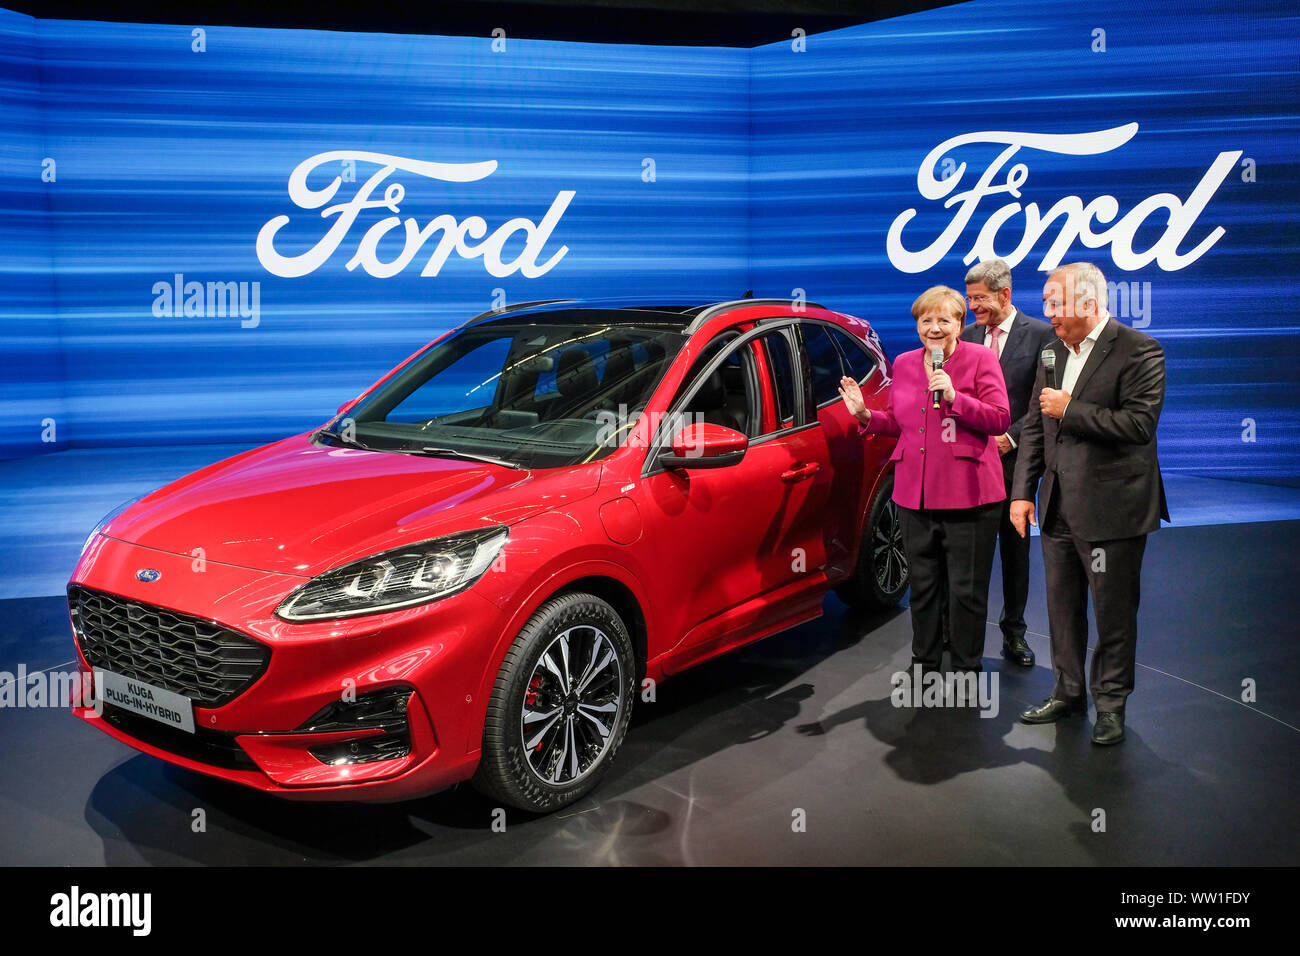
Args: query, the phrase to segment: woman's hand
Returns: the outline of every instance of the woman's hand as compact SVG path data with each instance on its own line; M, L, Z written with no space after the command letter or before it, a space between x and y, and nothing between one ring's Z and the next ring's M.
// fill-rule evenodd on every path
M870 419L870 412L866 409L859 385L853 378L843 375L839 387L839 392L846 406L854 418L864 423Z
M942 392L943 397L950 405L955 399L955 390L948 373L942 370L933 370L928 381L928 390L932 393L937 391Z

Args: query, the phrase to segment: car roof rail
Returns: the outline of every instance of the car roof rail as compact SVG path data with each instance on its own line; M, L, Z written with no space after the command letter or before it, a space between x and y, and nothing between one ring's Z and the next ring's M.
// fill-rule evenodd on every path
M550 299L535 300L506 305L500 308L486 311L461 324L460 328L464 328L479 322L499 317L506 314L540 306L566 302L580 301L569 298L554 298Z
M687 334L692 334L700 329L706 321L718 315L736 308L748 307L758 305L791 305L800 304L806 307L825 309L820 303L784 298L744 298L725 302L712 304L703 308L695 317L686 330Z

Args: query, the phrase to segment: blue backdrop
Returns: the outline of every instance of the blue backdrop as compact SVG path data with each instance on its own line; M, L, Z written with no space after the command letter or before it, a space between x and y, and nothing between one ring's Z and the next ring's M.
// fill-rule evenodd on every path
M1209 198L1171 255L1140 265L1112 242L1091 246L1069 237L1053 257L1065 217L1050 223L1013 270L1015 303L1040 317L1044 262L1094 261L1119 288L1111 311L1156 337L1166 350L1169 385L1158 441L1164 470L1228 477L1276 479L1300 475L1298 382L1300 226L1300 19L1291 3L1088 4L983 0L809 38L804 54L785 44L756 50L753 61L753 188L752 233L756 285L768 292L798 286L874 322L891 354L918 345L908 307L916 294L934 283L963 288L966 259L991 217L1010 204L1020 205L997 230L992 250L1009 257L1026 236L1025 208L1034 203L1043 218L1058 203L1077 196L1080 210L1104 195L1114 197L1114 221L1091 220L1089 234L1104 234L1150 197L1168 193L1185 204L1205 179ZM1017 163L1026 168L1017 192L981 196L964 228L950 199L975 189L981 176L995 168L989 187L1004 186ZM1168 230L1169 207L1151 208L1137 231L1123 230L1136 254L1154 248ZM996 165L1015 140L997 133L1073 135L1130 127L1134 131L1020 148ZM917 213L900 231L904 251L944 253L918 273L901 272L927 258L889 255L888 231L907 209ZM952 177L922 196L917 177L929 157L933 178ZM1197 259L1179 264L1220 228L1225 232ZM1088 156L1052 151L1106 148ZM975 141L939 148L963 135ZM956 236L939 241L956 219Z
M558 296L791 294L792 290L873 321L892 354L915 344L909 303L930 284L961 285L972 248L1015 256L1016 304L1038 315L1044 266L1088 257L1120 284L1113 311L1162 340L1169 358L1170 390L1159 437L1166 470L1275 480L1300 476L1296 295L1300 25L1282 4L1190 4L1190 11L1145 13L1130 3L1058 4L979 0L968 4L750 50L684 48L46 21L0 11L0 163L4 388L0 401L0 447L8 458L61 448L271 439L316 424L389 367L452 324L501 302Z
M4 13L4 81L21 95L0 105L6 207L24 210L4 217L4 245L21 251L20 267L1 291L7 368L0 439L9 456L58 447L270 439L313 426L424 342L500 300L651 293L741 295L747 282L748 51L561 44L510 39L495 53L492 40L212 28L44 21ZM362 209L333 254L310 273L286 278L265 268L255 246L263 225L282 215L291 219L270 245L279 256L307 253L341 217L295 206L287 189L292 171L311 157L338 151L444 164L496 164L475 182L449 182L397 168L373 189L372 202L400 188L396 209ZM347 266L368 230L388 216L418 219L418 229L447 214L460 224L478 216L488 233L517 218L540 225L561 193L573 195L535 261L541 266L567 247L552 269L534 278L489 273L484 258L450 253L436 276L421 276L442 235L433 236L405 269L383 279ZM348 202L384 165L339 155L306 177L311 191L343 179L328 207ZM406 244L401 225L378 242L373 259L391 262ZM496 258L509 264L524 251L526 232L516 231ZM246 292L247 315L230 315L230 293ZM35 234L53 224L52 256ZM45 157L54 160L54 181L41 181ZM473 249L486 238L469 230L462 245ZM202 296L189 302L189 283L202 283ZM58 446L44 442L52 418ZM11 331L19 321L34 337Z

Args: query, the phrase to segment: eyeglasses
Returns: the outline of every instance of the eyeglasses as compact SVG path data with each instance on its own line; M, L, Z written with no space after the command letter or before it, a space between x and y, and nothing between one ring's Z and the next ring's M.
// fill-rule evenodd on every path
M996 301L996 297L984 295L971 296L967 296L966 299L967 303L971 305L984 305Z

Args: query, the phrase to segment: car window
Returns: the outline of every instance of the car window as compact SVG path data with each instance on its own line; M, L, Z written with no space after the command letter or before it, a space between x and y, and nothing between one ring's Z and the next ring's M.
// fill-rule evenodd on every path
M425 422L449 414L485 408L493 403L498 381L511 347L513 336L507 334L472 344L470 350L456 358L398 403L386 416L388 422L413 423Z
M839 386L841 378L847 374L847 368L840 351L833 342L828 327L817 323L803 323L800 328L805 347L812 382L813 402L818 407L840 399Z
M739 338L740 332L733 330L729 330L721 333L711 340L700 353L692 364L673 402L675 402L692 387L696 380L710 361L732 342Z
M823 328L837 346L846 366L848 374L861 384L874 372L877 366L876 359L860 340L838 328L822 324Z
M776 409L778 427L784 428L793 424L796 411L796 376L789 341L781 331L775 331L760 337L757 341L763 351L765 358Z
M698 422L717 424L740 432L748 437L757 437L761 430L761 402L757 393L751 344L731 349L726 359L705 378L700 379L705 367L724 349L729 347L740 335L730 330L713 339L693 364L671 406L675 414L661 429L661 441L667 443L681 427ZM695 389L694 395L687 404L681 404L682 397Z
M535 390L535 400L539 402L556 399L565 394L594 391L602 380L606 361L610 347L609 340L602 338L588 338L564 347L554 357L555 361L539 374Z
M351 410L348 436L338 434L339 420L325 430L339 439L371 450L437 455L475 455L512 463L519 467L557 467L595 460L618 447L686 339L679 330L598 322L584 324L491 322L471 326L431 346Z

